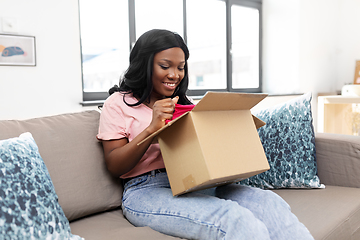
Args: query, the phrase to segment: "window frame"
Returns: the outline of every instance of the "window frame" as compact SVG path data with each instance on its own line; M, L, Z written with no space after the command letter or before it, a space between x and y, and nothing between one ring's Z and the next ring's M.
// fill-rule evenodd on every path
M195 99L196 98L200 98L208 91L246 92L257 93L262 92L262 0L218 0L225 2L226 6L226 66L226 73L227 79L226 84L226 88L222 89L206 89L188 90L187 94ZM231 46L232 42L231 35L232 37L231 28L231 5L236 5L258 9L259 13L259 88L232 88L232 63ZM81 73L82 83L83 101L81 104L85 106L94 105L101 103L108 97L108 92L84 92L84 84L82 64L83 64L81 44L81 28L80 30L80 36ZM135 5L135 0L128 0L129 22L129 53L136 40ZM183 37L185 42L187 42L187 30L186 7L187 0L183 0ZM80 2L79 4L79 16L80 14ZM79 21L80 23L80 16Z

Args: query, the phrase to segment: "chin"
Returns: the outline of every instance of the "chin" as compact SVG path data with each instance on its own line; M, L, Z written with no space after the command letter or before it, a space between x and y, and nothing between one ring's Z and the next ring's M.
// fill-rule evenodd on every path
M163 94L165 95L163 96L167 97L171 97L175 92L169 92L171 93L168 92Z

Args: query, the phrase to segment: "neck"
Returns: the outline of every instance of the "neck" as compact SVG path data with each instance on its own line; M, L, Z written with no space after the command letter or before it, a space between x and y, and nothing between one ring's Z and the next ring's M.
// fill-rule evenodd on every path
M150 108L152 109L154 104L155 104L156 101L161 100L166 98L166 96L160 95L156 93L153 92L150 96L150 100L148 101L144 101L144 104Z

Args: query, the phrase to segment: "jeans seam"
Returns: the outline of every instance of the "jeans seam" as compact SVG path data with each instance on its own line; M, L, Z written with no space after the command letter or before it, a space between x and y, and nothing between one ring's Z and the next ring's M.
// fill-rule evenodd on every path
M221 232L222 234L226 235L226 231L222 230L220 226L216 226L215 224L204 222L198 219L194 219L184 216L175 214L163 213L146 212L134 210L125 206L122 207L126 209L126 210L133 213L134 214L154 215L160 215L164 216L175 217L187 220L196 224L199 224L210 228L214 228Z

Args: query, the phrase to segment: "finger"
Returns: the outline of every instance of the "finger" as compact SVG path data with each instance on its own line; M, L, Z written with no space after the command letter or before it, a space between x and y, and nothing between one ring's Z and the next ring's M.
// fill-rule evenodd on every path
M164 113L162 117L163 117L163 121L167 120L171 120L173 115L172 113Z
M167 107L174 106L173 100L169 98L164 98L166 99L159 100L155 102L153 107Z
M170 100L165 103L164 103L163 107L164 107L163 111L169 113L173 113L175 109L176 102L178 101L178 97L176 97Z
M169 114L171 114L172 115L175 109L175 106L171 106L163 108L163 112Z
M153 111L160 111L160 112L172 114L173 113L175 109L175 105L174 101L177 102L178 98L176 96L174 100L169 98L161 100L160 100L156 102L155 103L153 107Z
M175 96L177 97L172 98L173 103L176 104L177 104L178 100L179 100L179 96Z

